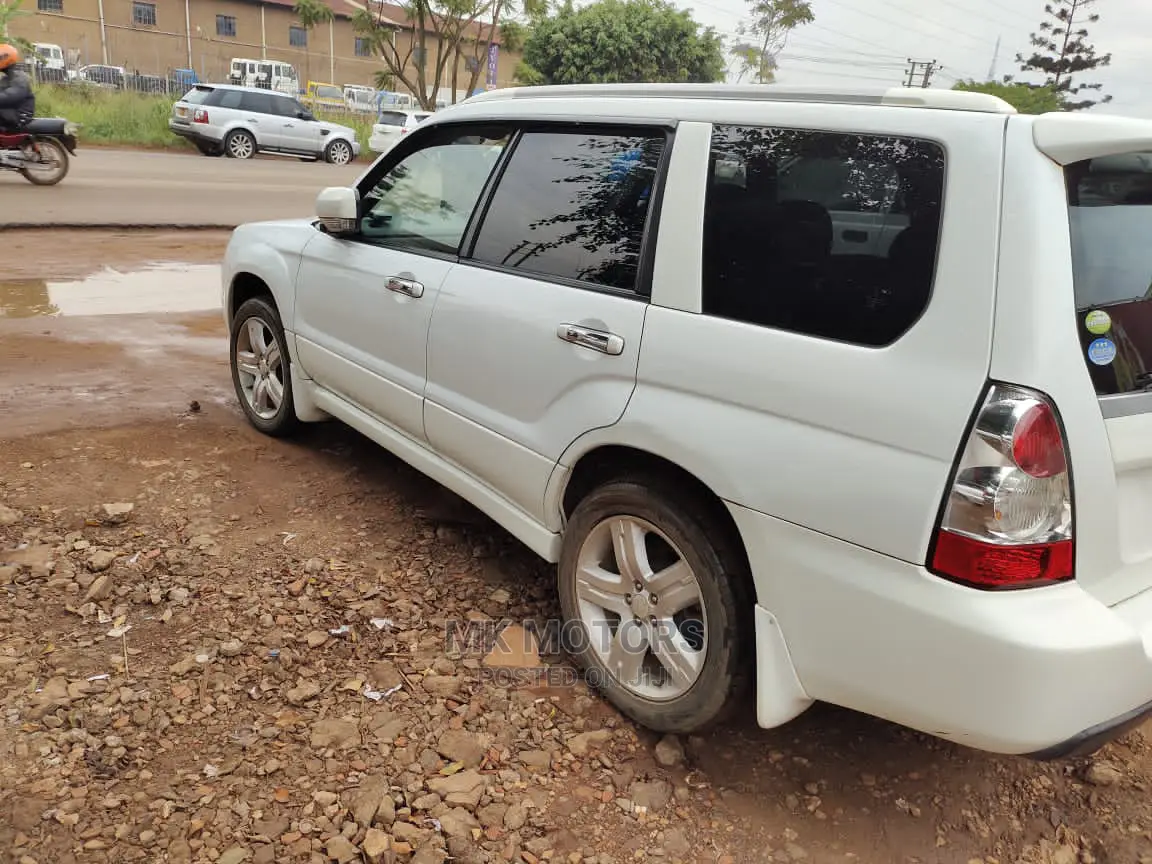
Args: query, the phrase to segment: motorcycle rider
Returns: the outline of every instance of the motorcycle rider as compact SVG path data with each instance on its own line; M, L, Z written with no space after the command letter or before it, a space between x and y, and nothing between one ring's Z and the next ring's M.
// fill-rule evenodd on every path
M35 114L35 99L32 88L31 78L21 65L21 57L19 51L11 44L0 44L0 130L16 131L23 127Z

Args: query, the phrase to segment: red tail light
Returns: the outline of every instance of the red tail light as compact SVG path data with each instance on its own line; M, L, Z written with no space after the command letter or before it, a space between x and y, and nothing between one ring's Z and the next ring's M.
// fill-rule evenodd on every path
M198 123L207 124L209 121L208 113L206 109L202 108L198 108L194 110L193 118L193 122Z
M1045 395L1022 387L998 384L991 386L977 416L955 472L933 546L929 569L946 579L986 589L1024 588L1072 579L1074 574L1073 513L1066 444L1056 410Z

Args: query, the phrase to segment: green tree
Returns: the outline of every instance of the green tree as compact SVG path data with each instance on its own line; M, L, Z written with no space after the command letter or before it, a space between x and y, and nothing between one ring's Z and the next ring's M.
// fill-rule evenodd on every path
M1097 0L1053 0L1045 5L1046 19L1040 24L1038 32L1032 34L1031 41L1035 51L1029 56L1017 55L1017 61L1025 73L1041 73L1044 77L1044 83L1061 95L1064 109L1068 111L1084 110L1097 104L1111 101L1111 95L1105 95L1098 99L1078 97L1087 92L1101 92L1103 84L1097 83L1083 83L1076 80L1077 75L1111 65L1111 54L1097 55L1095 46L1087 41L1088 34L1087 24L1096 24L1101 17L1093 11Z
M295 0L294 11L301 25L306 32L305 48L306 60L306 79L310 81L310 46L314 29L320 24L331 23L334 18L334 13L331 7L322 0Z
M516 10L513 0L413 0L403 7L407 21L396 22L388 16L389 7L382 4L372 4L353 15L353 26L357 33L367 40L373 54L381 59L385 68L377 74L378 83L389 80L411 92L425 110L433 110L437 102L441 83L449 83L455 100L459 85L460 64L464 62L468 79L466 91L473 92L486 65L487 56L501 31L503 17ZM411 37L403 49L395 35L400 28L410 29Z
M954 85L953 90L984 93L998 97L1013 105L1021 114L1039 114L1064 110L1064 101L1061 94L1049 85L1032 85L1007 79L1002 81L977 82L973 80L959 81Z
M34 48L29 41L11 33L10 26L15 19L32 14L22 8L23 0L0 0L0 39L14 45L30 60Z
M738 25L738 32L744 39L730 48L730 54L739 61L740 66L738 75L740 79L749 74L759 83L770 83L774 78L778 55L783 49L791 32L798 27L812 22L814 18L810 0L747 0L752 15L751 21Z
M713 82L723 80L725 69L722 40L712 28L703 28L686 12L663 0L597 0L578 9L569 0L554 13L534 21L524 46L524 63L517 75L523 83L560 84L630 82Z

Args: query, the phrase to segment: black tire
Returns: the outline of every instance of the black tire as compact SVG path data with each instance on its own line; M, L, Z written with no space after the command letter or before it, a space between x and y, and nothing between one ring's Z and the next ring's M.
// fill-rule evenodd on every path
M284 437L293 433L299 427L299 421L295 413L291 374L291 360L280 316L270 297L257 297L243 303L233 318L229 343L229 361L235 390L242 409L250 423L258 430L272 437ZM250 341L249 322L257 320L274 340L280 357L280 373L278 377L282 390L282 398L274 413L270 416L263 416L256 410L246 389L250 385L239 368L238 357L238 347L246 340Z
M623 713L651 730L663 733L695 733L724 720L746 691L751 679L753 623L752 594L746 558L728 527L708 507L675 483L656 477L639 476L614 480L594 489L577 505L565 529L558 571L558 587L567 633L576 628L580 635L579 644L567 646L576 662L588 673L589 682ZM695 683L682 695L665 701L653 701L633 692L613 676L592 645L587 628L571 623L581 621L576 598L576 571L581 547L594 529L609 518L628 515L651 524L673 544L692 569L700 589L708 632L704 661Z
M224 141L224 151L227 158L249 159L254 158L257 152L257 144L255 138L248 132L244 130L234 130L227 135Z
M55 159L59 170L54 174L44 174L25 168L21 173L28 182L38 186L55 186L64 180L70 171L70 161L68 153L63 144L51 138L36 138L35 142L42 152L48 150L54 151Z
M222 157L224 154L224 150L220 145L197 142L195 146L202 155L209 157Z

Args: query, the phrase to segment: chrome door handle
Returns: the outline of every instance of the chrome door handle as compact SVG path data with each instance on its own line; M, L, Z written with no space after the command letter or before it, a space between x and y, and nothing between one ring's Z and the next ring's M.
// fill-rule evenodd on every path
M424 286L420 283L416 281L398 277L389 277L385 286L391 291L409 296L414 298L418 298L422 297L424 290Z
M609 355L620 355L624 347L624 341L622 337L614 334L574 324L561 324L557 330L557 337L569 343L599 351Z

